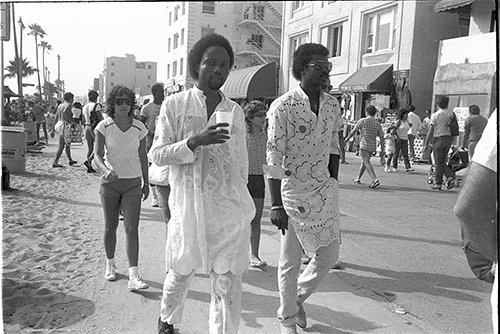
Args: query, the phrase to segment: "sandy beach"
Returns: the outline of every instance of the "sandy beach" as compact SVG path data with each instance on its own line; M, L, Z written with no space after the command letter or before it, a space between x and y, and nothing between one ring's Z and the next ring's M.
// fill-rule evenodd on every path
M81 295L93 278L102 273L95 270L97 263L101 261L102 225L78 205L78 199L88 188L94 188L99 179L99 174L87 174L85 168L80 163L76 166L68 166L64 153L60 161L67 166L63 168L51 168L57 143L52 143L40 153L26 153L26 173L11 174L11 187L16 190L2 192L3 228L2 244L3 248L3 282L2 286L4 327L6 333L18 333L24 328L49 330L75 324L94 312L94 303ZM80 144L78 149L73 149L74 157L81 163L85 150Z

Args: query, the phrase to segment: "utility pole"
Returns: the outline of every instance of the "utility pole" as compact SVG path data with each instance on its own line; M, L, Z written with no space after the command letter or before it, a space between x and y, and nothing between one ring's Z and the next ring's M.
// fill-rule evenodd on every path
M60 100L61 100L61 89L62 87L60 79L60 56L58 53L57 57L58 63L58 67L57 78L58 76L57 83L57 99Z
M23 31L25 28L21 17L20 17L18 22L20 27L20 43L19 60L18 58L19 64L19 77L18 79L20 83L19 88L19 95L21 95L21 99L23 99L23 88L22 84L23 74L23 58L22 53L23 41L22 43L23 37Z

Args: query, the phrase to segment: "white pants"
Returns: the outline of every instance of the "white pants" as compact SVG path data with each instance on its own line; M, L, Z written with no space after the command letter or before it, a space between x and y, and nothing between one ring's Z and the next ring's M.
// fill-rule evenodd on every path
M218 274L213 271L210 273L211 281L211 296L209 322L209 334L237 334L241 315L241 301L242 279L242 275L235 275L230 272L223 274ZM161 304L160 316L162 321L171 324L179 324L182 319L182 315L189 286L192 279L194 277L195 271L188 275L179 275L170 270L166 275L163 287L163 294ZM199 317L196 315L192 315L194 320L198 321Z
M298 309L297 303L303 303L314 291L338 258L339 246L339 240L334 240L327 246L319 248L314 255L305 269L299 277L299 271L301 264L302 247L299 241L292 225L288 224L288 229L285 234L281 236L281 248L278 269L278 280L280 299L280 306L277 312L278 319L282 325L287 326L294 324Z

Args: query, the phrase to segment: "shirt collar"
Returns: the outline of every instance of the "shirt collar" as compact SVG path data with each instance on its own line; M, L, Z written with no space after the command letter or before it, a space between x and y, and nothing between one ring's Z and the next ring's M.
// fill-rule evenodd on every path
M308 96L301 87L299 84L295 90L298 95L303 99L304 99L309 102L310 102ZM321 107L326 100L327 94L320 90L319 103L319 108L321 108Z
M202 89L198 88L196 84L194 84L192 89L195 95L199 98L207 99L206 98ZM221 103L225 102L226 98L222 91L218 90L218 93L221 98Z

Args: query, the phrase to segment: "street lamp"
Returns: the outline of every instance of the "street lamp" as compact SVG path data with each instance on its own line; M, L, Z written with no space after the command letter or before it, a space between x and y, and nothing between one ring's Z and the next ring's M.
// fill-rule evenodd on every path
M18 23L20 27L20 49L18 62L19 70L19 75L18 82L20 82L21 83L19 89L19 95L21 95L21 100L23 97L22 87L23 69L23 63L22 48L23 44L22 41L23 35L23 31L25 28L21 17L19 17Z

